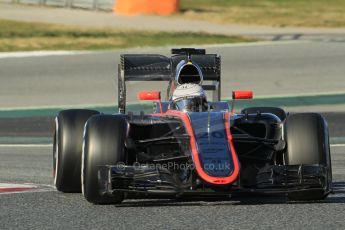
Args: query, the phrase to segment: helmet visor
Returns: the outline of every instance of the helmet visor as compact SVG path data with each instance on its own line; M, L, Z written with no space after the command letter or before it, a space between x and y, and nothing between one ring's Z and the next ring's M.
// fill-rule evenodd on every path
M177 100L173 101L173 108L177 110L188 112L199 112L204 111L207 109L206 100L204 97L195 97L191 98L184 98Z

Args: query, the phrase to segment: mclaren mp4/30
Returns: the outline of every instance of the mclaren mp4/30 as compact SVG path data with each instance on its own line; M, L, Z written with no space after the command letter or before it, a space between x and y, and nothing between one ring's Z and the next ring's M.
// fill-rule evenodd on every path
M282 195L291 200L317 200L326 198L331 191L332 177L329 138L327 123L320 114L310 113L288 114L282 108L268 107L253 107L244 109L239 113L235 113L233 107L235 99L252 99L252 91L232 91L233 102L231 106L225 101L220 100L221 81L220 56L213 54L208 54L202 49L172 49L173 56L169 57L160 55L132 54L122 55L118 71L118 113L109 115L97 111L80 109L64 110L57 114L54 139L54 180L57 190L63 192L83 192L84 197L90 202L97 204L120 203L127 197L144 196L151 197L226 196L246 194ZM126 112L126 81L167 81L166 101L162 101L160 91L143 91L139 93L139 100L154 100L153 114ZM206 90L213 94L212 98L206 96Z

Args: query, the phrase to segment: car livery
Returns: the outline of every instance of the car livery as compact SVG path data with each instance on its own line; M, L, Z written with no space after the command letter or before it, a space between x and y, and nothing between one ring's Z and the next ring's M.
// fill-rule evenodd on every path
M215 196L252 195L279 195L286 196L291 200L318 200L326 198L332 190L332 176L328 127L324 118L319 113L304 113L288 114L283 109L274 107L249 107L236 114L234 108L235 100L250 99L254 96L251 90L236 90L232 92L232 104L221 100L221 57L216 54L206 54L205 49L184 48L172 50L173 55L169 57L152 54L126 54L121 56L118 72L118 114L103 114L95 110L75 109L60 111L55 120L53 163L54 182L57 189L62 192L81 192L88 201L97 204L121 203L127 196L162 197ZM160 91L141 91L138 96L140 100L153 100L153 114L126 112L126 85L127 81L167 81L167 90L163 100ZM213 95L207 97L206 92Z

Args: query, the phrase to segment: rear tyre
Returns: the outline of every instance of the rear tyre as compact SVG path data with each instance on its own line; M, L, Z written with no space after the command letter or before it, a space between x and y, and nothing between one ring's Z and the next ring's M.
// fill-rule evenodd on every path
M82 185L84 197L90 202L96 204L112 204L121 203L124 198L124 192L117 192L111 195L109 194L102 194L99 190L98 174L99 166L106 165L114 165L118 163L123 163L125 151L125 142L127 130L127 122L122 117L111 115L99 115L91 118L87 123L85 129L83 148L82 167Z
M54 183L58 191L65 192L81 192L81 182L80 178L81 162L82 146L84 126L87 120L92 116L100 113L93 110L72 109L74 110L61 110L55 119L55 128L53 150L53 169Z
M320 114L314 113L302 113L300 114L294 114L287 117L284 128L285 132L285 139L287 143L287 150L284 156L286 165L321 165L327 167L327 175L325 183L325 187L317 191L303 191L289 194L289 199L294 200L320 200L326 198L331 189L332 177L330 151L328 127L326 121Z
M275 115L280 118L281 121L283 121L285 120L287 116L284 110L280 108L276 107L248 107L250 108L246 108L241 111L242 114L249 113L249 114L256 113L271 113Z

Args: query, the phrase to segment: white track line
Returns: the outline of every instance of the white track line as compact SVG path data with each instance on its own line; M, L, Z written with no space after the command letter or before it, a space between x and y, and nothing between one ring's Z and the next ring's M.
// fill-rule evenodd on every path
M0 52L0 59L11 58L16 58L35 57L56 56L61 56L74 55L92 53L89 51L29 51L27 52Z
M345 144L332 144L329 146L334 147L345 147Z
M15 188L19 187L24 188L37 188L37 185L31 184L26 184L28 183L22 184L6 183L0 183L0 188Z
M101 53L105 51L67 51L61 50L63 51L34 51L12 52L0 52L0 59L11 58L19 58L34 57L57 56L78 55L82 54L86 54ZM187 45L190 46L194 46L204 48L218 48L225 47L223 48L232 47L241 47L260 46L275 45L294 44L303 43L307 43L310 41L258 41L260 42L238 43L215 44L195 45ZM168 47L164 46L162 47L146 47L142 48L142 50L149 49L166 48ZM115 51L123 51L121 50L112 50ZM132 49L127 49L130 50Z
M288 40L284 41L266 41L250 42L232 43L219 44L215 44L195 45L189 45L191 46L205 48L221 48L240 47L244 47L261 46L280 45L296 44L305 43L310 43L313 41L303 40Z

